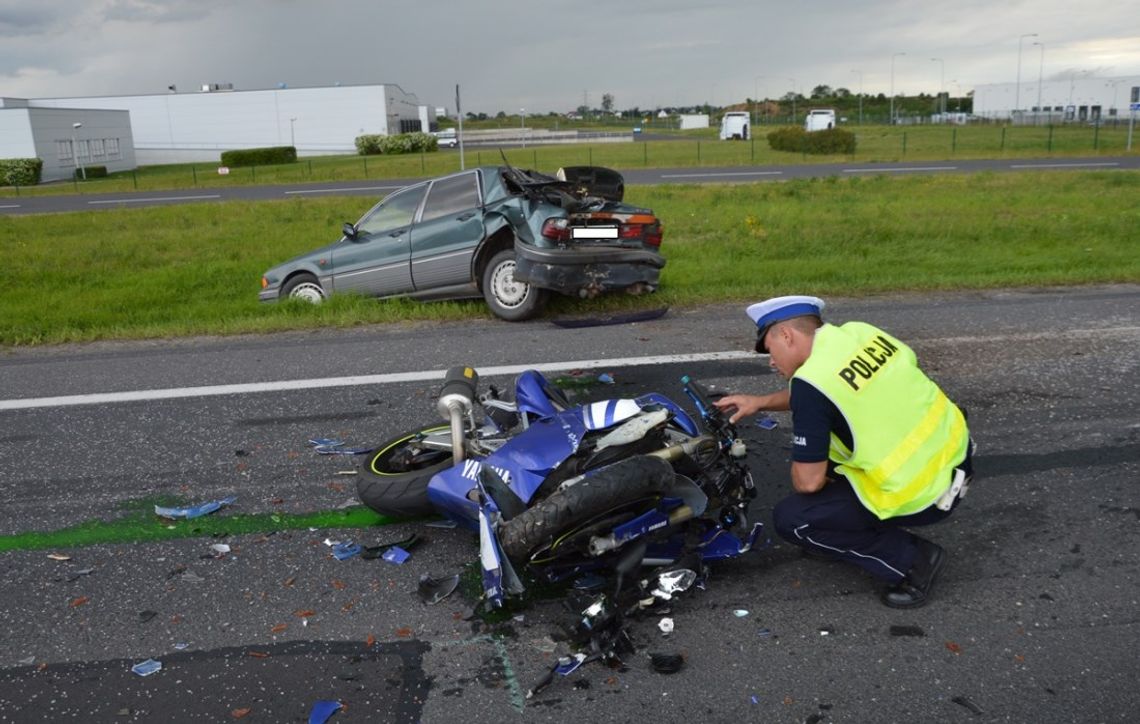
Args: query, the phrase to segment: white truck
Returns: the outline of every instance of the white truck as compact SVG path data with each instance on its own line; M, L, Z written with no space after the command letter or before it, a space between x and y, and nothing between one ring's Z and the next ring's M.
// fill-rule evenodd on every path
M750 136L750 131L749 114L746 112L726 112L722 118L719 138L722 140L748 140Z
M832 129L836 124L836 112L832 109L814 109L809 111L805 119L805 131L809 132Z

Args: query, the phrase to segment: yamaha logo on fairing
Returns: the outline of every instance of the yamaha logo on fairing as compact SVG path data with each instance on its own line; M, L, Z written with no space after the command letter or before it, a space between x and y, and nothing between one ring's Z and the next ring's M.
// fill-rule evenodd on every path
M482 462L477 460L465 460L463 464L462 477L469 480L474 481L478 480L482 466ZM509 471L503 468L494 466L489 467L500 476L504 482L509 484L511 481L511 475Z

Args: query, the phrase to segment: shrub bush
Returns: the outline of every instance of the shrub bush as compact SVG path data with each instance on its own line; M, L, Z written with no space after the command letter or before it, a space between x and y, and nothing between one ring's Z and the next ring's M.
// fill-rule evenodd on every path
M37 158L23 158L21 159L0 159L0 184L16 186L32 186L40 183L43 164L42 160Z
M75 169L74 173L74 177L81 180L83 179L102 178L107 177L108 173L106 166L100 165L94 166L86 166L81 169Z
M807 133L802 127L784 127L771 132L767 136L769 144L773 150L813 154L854 154L856 146L855 133L836 128Z
M226 151L221 154L221 165L229 167L236 167L283 164L296 162L297 158L296 148L292 146L272 147L245 149Z
M412 133L390 135L374 134L359 135L354 141L359 155L398 154L425 152L432 152L438 150L438 139L429 133L416 132Z

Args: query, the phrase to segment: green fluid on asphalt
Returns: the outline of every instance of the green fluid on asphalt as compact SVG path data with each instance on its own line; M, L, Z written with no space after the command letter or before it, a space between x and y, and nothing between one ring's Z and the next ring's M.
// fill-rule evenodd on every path
M60 549L102 544L137 543L228 534L247 534L311 528L361 528L387 525L398 520L377 513L363 506L298 514L276 513L244 514L226 514L228 507L216 513L189 520L169 520L153 514L153 505L170 505L170 500L151 501L132 501L124 506L128 511L127 515L111 521L92 520L54 531L30 531L0 537L0 552L23 550Z

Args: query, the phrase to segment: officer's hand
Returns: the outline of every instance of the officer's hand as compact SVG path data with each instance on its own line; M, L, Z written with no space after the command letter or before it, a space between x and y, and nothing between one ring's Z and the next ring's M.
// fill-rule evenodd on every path
M714 406L726 413L731 415L729 422L734 424L743 417L754 415L762 410L762 397L754 395L733 394L725 396L713 402Z

